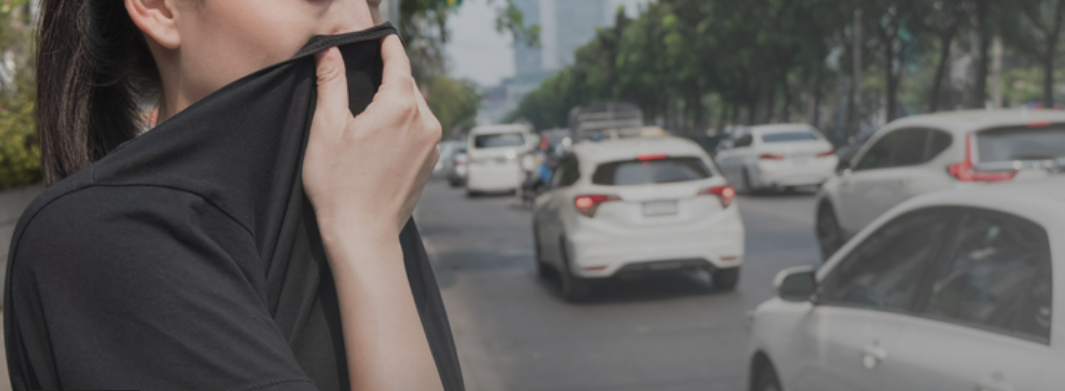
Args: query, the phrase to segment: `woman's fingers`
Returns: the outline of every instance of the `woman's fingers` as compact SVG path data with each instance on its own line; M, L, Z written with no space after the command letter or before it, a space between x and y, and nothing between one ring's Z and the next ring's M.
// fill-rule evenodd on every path
M348 90L344 60L338 49L334 47L315 54L318 94L315 119L323 121L322 128L326 130L337 131L342 131L351 115L349 107Z
M382 39L381 48L382 57L384 65L383 70L383 86L395 85L404 87L412 83L412 74L410 61L398 36L394 35L389 35Z

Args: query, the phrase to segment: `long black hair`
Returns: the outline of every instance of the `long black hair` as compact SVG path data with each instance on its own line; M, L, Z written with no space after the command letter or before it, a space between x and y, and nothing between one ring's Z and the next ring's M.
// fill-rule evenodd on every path
M38 39L37 68L38 97L37 108L37 126L42 154L42 167L46 184L51 184L95 162L120 144L135 137L143 128L140 105L159 89L158 70L142 33L132 21L123 2L119 0L44 0Z

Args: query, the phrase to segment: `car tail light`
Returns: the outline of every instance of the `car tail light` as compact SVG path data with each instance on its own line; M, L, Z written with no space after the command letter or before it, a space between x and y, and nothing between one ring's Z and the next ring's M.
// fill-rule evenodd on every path
M667 159L670 157L668 155L664 154L644 154L646 155L641 155L637 156L637 160L640 161L647 161L662 160Z
M1035 123L1031 123L1027 124L1028 129L1029 128L1035 128L1048 127L1052 125L1051 122L1037 122Z
M702 190L697 194L702 195L712 195L718 197L724 210L731 206L736 196L736 192L734 188L730 186L720 186L718 187L714 187Z
M965 160L963 162L949 166L948 170L952 176L963 182L999 182L1012 180L1017 174L1018 170L998 171L977 171L973 162L972 149L975 141L972 133L967 135L966 142Z
M612 195L607 195L597 194L595 195L582 195L577 197L574 203L579 213L589 218L594 217L599 206L600 205L607 202L617 201L621 201L620 197Z
M783 155L767 153L759 155L759 159L764 160L784 160L785 158Z
M816 155L818 158L822 158L831 156L835 155L835 152L837 152L833 149L828 149L830 150L820 153L819 153Z

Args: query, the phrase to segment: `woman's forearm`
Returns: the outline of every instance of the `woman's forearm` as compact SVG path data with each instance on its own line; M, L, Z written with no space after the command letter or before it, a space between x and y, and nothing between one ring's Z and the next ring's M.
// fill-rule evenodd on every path
M444 390L418 314L406 272L398 235L391 229L373 229L325 220L320 220L323 240L336 285L352 390L359 391Z

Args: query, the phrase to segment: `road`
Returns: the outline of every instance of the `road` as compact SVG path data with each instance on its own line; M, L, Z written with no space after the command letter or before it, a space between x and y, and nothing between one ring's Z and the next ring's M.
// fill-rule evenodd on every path
M467 199L463 190L449 188L442 180L429 183L416 214L447 306L469 391L597 391L601 390L740 391L744 385L746 340L745 313L772 295L771 281L778 271L787 267L819 263L813 228L813 196L809 194L746 196L738 200L748 234L746 261L737 292L714 292L707 278L695 275L610 283L600 289L589 303L574 305L562 300L556 281L545 281L536 277L531 238L530 211L508 207L509 196Z

